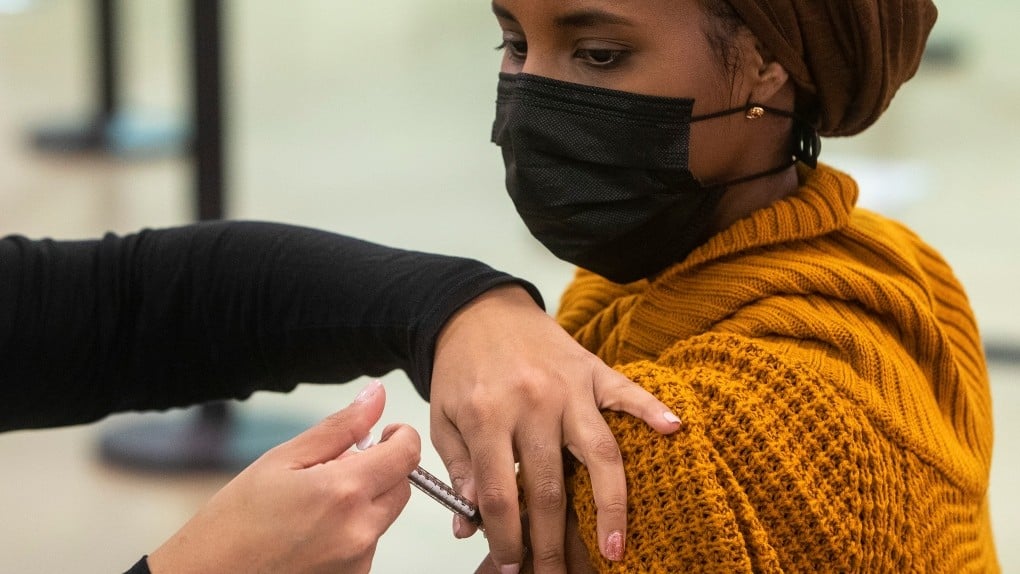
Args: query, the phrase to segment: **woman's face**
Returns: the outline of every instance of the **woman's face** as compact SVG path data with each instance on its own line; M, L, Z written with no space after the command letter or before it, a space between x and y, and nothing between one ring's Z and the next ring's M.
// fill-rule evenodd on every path
M751 33L737 34L730 39L738 57L736 68L728 68L709 39L709 31L719 24L703 9L699 0L493 0L492 8L501 28L504 54L501 71L507 73L525 73L576 83L641 94L694 99L694 116L745 105L753 97L755 64L760 61ZM747 120L738 114L693 124L691 137L690 164L692 172L704 182L726 181L731 175L747 175L743 160L749 142Z

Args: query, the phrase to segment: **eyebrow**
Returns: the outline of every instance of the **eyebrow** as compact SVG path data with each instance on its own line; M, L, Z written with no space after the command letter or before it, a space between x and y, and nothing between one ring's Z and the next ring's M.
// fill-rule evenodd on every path
M492 11L497 18L504 19L512 22L517 23L517 19L508 9L497 3L493 2L491 5Z
M634 26L633 22L619 15L596 9L586 9L564 14L557 17L554 21L557 27L564 28L587 28L602 25L617 25Z
M560 28L587 28L602 25L617 25L634 26L633 22L619 15L596 9L585 9L557 16L554 21L555 25ZM491 6L494 14L499 18L518 23L517 19L508 9L493 1Z

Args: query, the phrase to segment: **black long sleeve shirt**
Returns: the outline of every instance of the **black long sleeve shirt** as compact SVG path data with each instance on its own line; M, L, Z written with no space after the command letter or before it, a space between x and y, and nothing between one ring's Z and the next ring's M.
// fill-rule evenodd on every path
M219 399L245 398L257 390L290 391L300 382L341 382L365 375L377 376L398 368L406 370L422 397L428 398L435 341L445 321L462 305L493 286L513 282L523 285L541 305L541 299L533 286L472 260L394 249L327 232L279 224L248 222L216 222L85 241L33 241L17 235L0 240L0 430L48 427L89 422L119 411L171 408Z

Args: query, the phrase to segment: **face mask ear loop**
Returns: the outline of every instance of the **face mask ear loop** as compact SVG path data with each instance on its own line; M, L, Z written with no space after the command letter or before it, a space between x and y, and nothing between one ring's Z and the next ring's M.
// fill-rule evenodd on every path
M771 176L782 172L792 166L796 164L798 159L791 157L789 161L782 164L776 167L735 179L707 186L708 189L715 190L724 190L727 188L750 181Z
M738 108L733 108L692 118L693 122L743 112L746 118L753 121L761 118L767 113L790 118L794 120L793 132L795 137L789 161L773 168L721 183L707 186L711 189L720 190L735 185L777 174L802 161L812 168L816 168L818 155L820 151L820 139L812 126L797 114L763 105L750 102L745 106Z
M720 117L746 112L748 108L747 106L730 108L719 111L697 116L692 116L690 122L698 122L713 119Z
M746 118L753 121L762 117L767 113L789 118L793 120L793 141L791 149L791 156L795 161L801 161L813 169L817 167L817 162L821 149L821 141L816 129L806 119L795 113L752 102L748 102L745 106L726 109L711 113L692 117L690 122L698 122L743 112Z

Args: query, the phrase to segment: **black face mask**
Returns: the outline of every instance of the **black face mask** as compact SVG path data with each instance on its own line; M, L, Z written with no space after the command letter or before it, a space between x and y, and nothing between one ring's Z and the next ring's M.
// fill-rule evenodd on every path
M726 186L779 172L792 165L795 159L775 169L706 188L689 172L688 161L691 122L747 111L750 106L693 118L693 99L654 97L569 83L523 73L500 75L492 141L501 147L506 168L506 187L521 217L533 235L557 257L621 283L647 278L684 259L709 237L714 213ZM800 149L812 143L815 148L803 153L817 157L817 137L809 143L801 137ZM763 109L789 116L785 111Z

